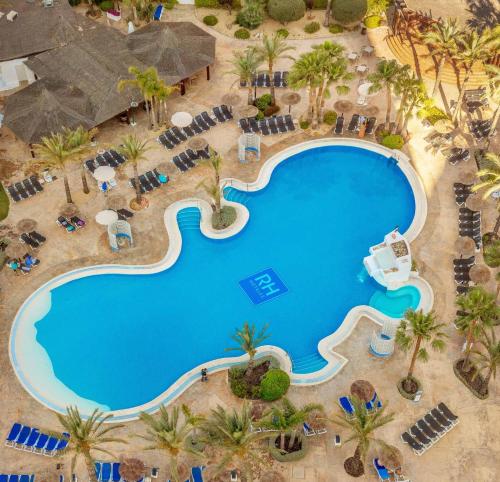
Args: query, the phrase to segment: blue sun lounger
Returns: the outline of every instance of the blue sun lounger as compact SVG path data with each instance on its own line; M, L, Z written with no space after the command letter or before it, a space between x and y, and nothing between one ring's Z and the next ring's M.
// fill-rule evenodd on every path
M46 434L41 434L38 439L34 447L33 446L33 451L37 453L42 453L50 437Z
M13 446L19 435L23 426L19 423L14 423L6 439L5 444L5 445L9 446Z
M96 478L99 482L101 479L100 480L101 469L101 463L97 462L95 464L95 470Z
M38 439L40 435L39 430L35 428L31 431L30 435L26 441L23 448L24 450L31 451L33 450L34 446Z
M113 482L118 482L121 480L121 476L119 471L120 465L120 464L118 461L117 463L113 463L112 470L112 478Z
M390 479L389 473L385 466L379 464L378 459L379 458L374 458L373 460L373 464L378 475L379 479L379 481L389 481Z
M27 440L32 430L31 427L25 426L23 426L15 442L15 448L22 449L22 448Z
M203 475L203 473L204 467L194 467L191 469L192 475L192 481L195 482L204 482Z
M111 468L111 463L105 462L103 462L101 468L101 479L99 479L103 482L106 482L110 481L111 477L111 472L112 466Z
M163 6L162 4L159 4L154 11L153 20L158 21L160 21L162 16L164 7Z
M340 405L343 411L345 412L346 416L351 417L353 416L355 410L349 398L345 396L338 398L338 400Z

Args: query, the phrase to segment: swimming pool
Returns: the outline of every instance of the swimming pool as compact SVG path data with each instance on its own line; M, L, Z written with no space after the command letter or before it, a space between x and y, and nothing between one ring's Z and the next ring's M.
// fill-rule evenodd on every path
M267 343L283 348L290 355L295 372L308 373L322 368L326 363L317 352L318 342L338 329L350 309L358 305L368 305L378 291L386 291L371 280L359 276L368 247L377 243L397 225L402 233L409 228L415 214L415 202L412 187L395 160L372 151L351 146L333 145L306 150L290 156L275 166L269 185L255 192L244 192L228 186L225 193L227 199L244 204L251 214L248 222L241 232L226 239L208 239L199 230L199 209L189 208L179 211L177 218L182 236L182 249L176 262L168 269L153 274L130 276L115 273L93 276L95 268L85 268L69 283L63 275L36 292L22 307L15 320L11 336L11 358L21 383L40 401L58 410L71 403L86 407L97 406L106 410L125 410L145 404L160 396L185 373L212 360L227 356L225 348L232 345L230 335L247 320L258 325L269 323L271 336ZM272 300L260 303L244 289L244 281L270 269L274 280L279 280L286 289ZM391 316L400 316L417 298L397 296L395 304L386 299L376 307Z

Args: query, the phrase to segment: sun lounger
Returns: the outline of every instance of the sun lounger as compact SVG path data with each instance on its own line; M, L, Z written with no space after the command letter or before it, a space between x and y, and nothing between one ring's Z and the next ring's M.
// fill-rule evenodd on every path
M210 158L210 155L209 150L207 145L207 148L197 151L201 158L206 160Z
M198 115L194 118L194 122L203 130L201 131L207 131L211 128L210 127L203 118L199 115Z
M202 470L203 472L203 467L194 467L191 469L192 477L192 482L203 482L203 477Z
M459 295L463 295L467 294L470 290L470 288L469 286L459 285L456 288L456 294Z
M83 220L77 216L74 216L70 218L70 221L77 229L85 227L86 224L84 220Z
M416 426L429 438L434 442L435 441L440 437L440 433L438 430L437 432L432 429L423 419L421 419L416 422Z
M158 142L168 149L172 149L175 147L175 143L169 140L165 133L163 133L157 138Z
M242 130L246 133L250 133L251 131L250 125L247 118L243 118L239 120L239 125Z
M187 140L187 136L177 127L176 128L175 126L171 128L171 132L172 132L174 136L182 142Z
M51 437L50 437L44 449L43 448L43 453L44 455L53 456L55 453L55 449L59 441L59 439L53 436Z
M113 157L110 152L107 151L102 154L105 159L110 167L116 168L119 164Z
M290 129L288 129L284 119L283 116L280 116L276 117L277 126L278 128L281 133L285 133Z
M272 134L274 135L279 133L279 130L277 126L276 120L274 117L270 117L267 121L267 125L269 128Z
M57 218L57 223L62 227L68 232L70 232L70 233L75 231L75 226L74 226L70 223L68 221L65 217L61 216Z
M437 422L447 430L449 430L453 427L453 423L444 416L441 411L436 408L435 408L430 411L430 414L434 417Z
M31 182L31 183L37 192L41 192L43 191L43 187L41 183L39 181L37 177L38 176L33 175L29 178Z
M156 6L156 7L153 14L153 20L156 21L160 21L163 14L164 7L161 3Z
M358 126L359 119L359 115L358 114L354 114L352 117L347 129L350 133L354 132Z
M204 111L199 114L206 123L211 127L213 127L217 125L217 124L207 111ZM232 119L232 114L231 117Z
M365 135L370 135L374 132L376 123L376 117L370 117L367 122L365 133Z
M9 194L14 202L18 202L22 199L20 195L17 191L15 187L12 184L11 186L7 186L7 191L8 189Z
M379 462L378 458L374 458L373 460L373 464L378 476L380 482L381 481L391 481L390 476L388 471L384 465L379 464Z
M416 425L413 425L409 430L410 433L417 441L425 446L428 446L432 444L432 440L425 435Z
M32 474L31 476L27 474L23 474L19 476L19 482L30 482L33 478L34 480L34 476Z
M289 131L295 131L296 128L291 115L290 114L286 114L284 118L285 123Z
M25 243L26 244L32 248L35 249L39 248L40 244L35 240L30 237L27 233L22 233L19 238L21 242Z
M404 432L401 436L402 441L410 446L416 455L420 455L427 449L424 445L419 442L412 436L407 432Z
M152 171L149 171L145 173L145 175L147 179L153 187L153 188L157 188L161 186L161 184L155 175Z
M103 462L101 468L101 479L99 479L103 482L108 482L111 478L111 463L107 462Z
M446 432L447 430L437 422L435 418L429 413L424 416L424 419L427 424L435 433L439 434L439 436L443 436Z
M186 172L188 170L187 166L185 166L178 156L174 156L174 157L172 160L172 161L177 168L182 172Z
M112 478L113 482L119 482L121 479L120 470L119 472L120 467L120 463L115 462L115 463L112 464Z
M344 396L338 399L340 405L342 409L348 417L353 416L355 410L349 398L345 396Z
M312 436L316 435L316 434L315 430L310 427L305 421L303 424L303 431L306 436Z
M59 440L57 445L55 449L57 452L61 452L65 450L67 448L69 441L69 437L71 436L67 433L62 433L63 437L60 439Z
M20 182L18 182L14 184L14 185L18 193L23 199L26 199L30 196L29 195L25 190L23 186Z
M228 106L223 104L222 106L221 104L221 110L226 120L231 120L233 119L233 115Z
M41 433L33 449L34 452L39 453L43 453L43 449L44 449L49 439L49 437L47 434Z
M39 429L33 428L28 438L25 442L23 448L24 450L28 451L32 451L34 446L40 435Z
M142 187L148 192L152 191L153 190L153 186L150 184L148 180L144 174L140 174L142 175L139 175L139 180L141 184Z
M225 122L226 120L226 119L219 106L217 106L212 109L215 116L217 120L221 123Z
M114 159L121 165L122 164L126 162L126 160L124 156L116 151L112 149L111 148L109 152L113 158Z
M188 138L195 136L195 132L188 126L182 129L184 133L185 133Z
M260 130L258 121L254 118L249 118L248 121L252 132L256 133L260 133Z
M179 155L179 156L181 160L188 168L192 168L196 166L196 164L191 161L188 156L185 152L181 152Z
M194 133L198 135L202 133L204 130L198 125L194 119L193 120L189 127Z
M458 423L458 417L448 408L444 402L440 402L437 407L450 422L454 424Z
M276 87L281 87L282 85L282 72L280 71L276 71L278 72L274 72L273 77L273 85Z
M37 192L31 184L31 183L28 179L24 179L22 182L23 186L28 194L31 196L33 196L37 194Z
M31 427L25 426L23 426L15 442L14 448L22 449L22 448L24 444L28 438L32 430Z
M99 154L95 159L95 163L99 166L107 166L108 164L106 160L103 156Z
M265 119L261 119L263 120L258 121L258 124L260 132L264 135L266 135L266 136L271 134L271 132L269 128Z
M18 437L20 433L22 428L22 424L15 422L12 426L10 431L6 439L5 444L7 446L13 446Z

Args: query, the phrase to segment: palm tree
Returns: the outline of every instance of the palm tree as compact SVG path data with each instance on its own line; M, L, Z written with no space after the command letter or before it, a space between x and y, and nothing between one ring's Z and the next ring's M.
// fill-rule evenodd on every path
M157 112L158 124L163 124L167 122L168 115L167 102L168 98L176 91L178 90L178 86L170 86L165 83L161 78L155 87L155 93L154 97L157 103Z
M422 82L410 69L408 65L401 67L401 71L394 85L394 90L395 94L401 97L400 105L396 115L395 126L395 131L398 133L402 131L405 115L411 103L409 98L411 92L421 88Z
M263 38L262 45L256 48L257 54L261 59L262 61L266 61L268 65L268 71L270 79L270 92L273 106L276 102L275 97L274 74L274 66L277 60L283 58L294 59L288 55L285 55L287 51L295 50L295 48L286 44L285 38L281 35L275 33L273 37L269 37L268 35L264 35Z
M492 33L490 29L486 29L480 34L474 30L470 30L462 37L458 39L458 51L455 57L463 67L465 72L459 91L459 95L454 112L451 120L456 123L460 112L465 92L474 64L484 62L489 59L499 42L499 37L498 33Z
M208 182L204 180L199 183L197 187L202 187L205 191L210 197L212 201L212 209L214 213L219 214L221 213L222 205L221 207L222 193L222 189L220 185L213 180L208 181Z
M209 158L200 162L209 165L212 169L214 173L214 180L216 185L219 186L220 184L220 173L223 163L223 159L221 155L217 153L213 148L209 148Z
M280 434L280 450L284 452L293 447L297 436L297 429L301 429L303 425L307 420L309 415L313 412L323 410L322 404L307 404L299 408L286 398L283 398L279 405L273 405L266 417L258 423L258 426L273 430L278 430ZM287 448L285 444L287 432L291 434Z
M481 286L477 286L464 295L457 297L456 303L460 309L464 314L458 317L455 323L458 329L466 335L465 356L463 363L463 371L468 372L470 367L469 363L471 351L476 340L481 334L485 326L491 325L492 321L499 316L500 310L496 303L495 296L485 291Z
M216 409L211 409L211 414L201 428L204 434L204 440L215 448L222 451L222 456L216 470L220 473L230 464L235 464L242 472L248 482L253 482L251 463L258 464L262 463L262 459L263 451L260 446L259 442L264 439L269 437L269 433L258 432L253 432L251 428L252 417L251 410L251 406L245 401L239 412L235 409L230 413L223 408L219 404Z
M489 146L491 139L495 134L497 125L500 118L500 67L492 64L489 64L484 67L489 76L489 82L486 89L485 94L486 98L492 99L490 100L497 105L495 112L492 119L491 129L488 138L487 149Z
M180 419L179 407L172 408L170 414L167 410L165 406L161 406L157 417L144 412L140 414L140 419L147 427L147 435L137 435L150 443L144 450L157 450L166 454L169 459L172 482L181 482L179 477L178 468L179 457L183 454L187 454L198 458L202 457L202 453L196 450L188 442L195 428L200 426L204 419L202 416L193 414L186 405L182 405L183 420Z
M81 125L78 128L72 131L66 128L63 129L63 133L67 140L69 148L72 153L69 160L76 161L82 161L81 157L90 151L92 139L97 133L97 129L92 129L89 131L85 130ZM81 163L81 176L83 191L85 194L89 194L89 188L87 182L85 165Z
M117 424L103 426L105 422L112 418L111 413L105 416L96 409L87 420L83 420L77 408L69 406L65 415L59 414L55 414L64 429L69 435L67 451L73 454L72 460L71 471L73 473L78 458L83 457L87 470L90 482L97 482L94 464L93 452L97 452L107 454L114 458L112 453L102 447L103 444L110 443L128 443L121 439L111 437L107 434L124 426Z
M430 27L422 36L422 40L429 48L432 56L438 59L436 78L431 96L435 97L441 83L441 79L445 63L453 60L457 54L458 48L457 42L463 33L458 24L457 19L452 19L448 18L441 22L434 22Z
M472 191L476 192L484 189L483 198L487 199L492 193L500 190L500 155L492 152L488 152L483 157L480 162L481 169L476 173L477 176L481 182L472 186Z
M376 71L368 75L368 80L373 84L370 88L370 93L377 92L385 88L386 94L387 107L385 125L384 127L386 131L389 129L392 109L392 89L398 79L401 69L396 60L386 60L384 59L377 63Z
M422 81L418 81L410 86L409 84L406 94L406 101L407 103L404 115L404 121L401 130L404 136L408 136L408 123L413 114L414 109L419 109L427 105L429 100L424 82Z
M482 372L487 372L480 390L480 392L485 395L488 391L489 383L492 377L496 379L496 370L498 365L500 365L500 341L496 340L495 332L492 328L489 335L487 330L483 330L482 338L477 342L484 350L472 350L473 360L476 370L475 377Z
M328 0L327 3L323 25L326 27L329 27L330 23L331 14L332 10L332 6L333 0Z
M132 163L135 182L136 200L138 205L140 206L142 201L141 186L139 179L138 166L139 161L147 159L143 154L150 149L147 147L148 141L140 141L137 136L131 134L122 139L122 143L118 150L126 159L126 163Z
M238 76L238 80L243 83L246 83L248 94L248 106L253 104L254 91L252 83L263 60L257 55L257 50L253 47L249 47L242 52L235 52L232 62L234 69L229 72Z
M361 476L364 472L364 460L372 443L384 446L384 442L374 436L374 432L381 427L391 422L394 418L394 413L386 414L387 405L376 411L368 411L365 404L355 397L351 397L354 408L354 413L352 418L346 419L343 413L335 417L337 423L349 430L350 435L345 442L356 441L356 448L353 457L347 459L344 463L344 467L347 473L354 476Z
M266 323L257 334L255 324L250 325L246 321L242 329L237 329L235 333L230 338L238 345L235 347L226 348L226 351L243 351L248 354L249 358L246 374L248 375L252 372L254 365L254 359L257 351L257 347L265 340L271 336L267 333L268 326Z
M445 325L436 321L436 316L433 312L425 313L421 310L417 311L410 309L405 314L405 319L402 320L397 330L395 339L398 346L406 352L413 348L413 352L408 373L403 383L403 387L408 393L412 393L412 379L415 366L417 359L423 362L427 362L429 358L428 352L423 344L428 342L435 351L443 351L445 347L445 343L444 339L446 336L441 330Z

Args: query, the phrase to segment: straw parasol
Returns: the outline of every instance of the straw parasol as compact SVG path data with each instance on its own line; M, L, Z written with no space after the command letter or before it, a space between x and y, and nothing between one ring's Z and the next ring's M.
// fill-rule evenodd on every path
M448 133L454 130L454 126L452 122L446 119L440 119L433 126L435 130L439 133L443 134Z
M193 137L193 138L189 140L188 145L189 148L195 151L202 150L208 145L208 141L205 138L201 137Z
M222 103L227 105L232 108L233 107L237 106L241 101L242 100L240 95L236 93L232 92L234 93L229 92L229 93L224 94L221 99Z
M352 383L350 390L350 394L365 402L371 401L375 394L375 390L371 383L365 380L357 380Z
M96 222L99 224L107 226L118 220L118 215L115 211L108 209L107 210L103 210L97 213L95 217Z
M119 473L122 479L128 482L136 482L142 478L145 473L145 464L140 460L136 458L124 458L120 460Z
M102 182L106 182L106 183L114 179L115 175L115 170L110 166L100 166L94 171L93 176L97 181Z
M189 478L190 476L190 470L187 464L183 462L181 462L177 464L177 471L179 480L185 480ZM165 477L168 481L169 478L171 480L175 478L172 471L172 467L169 465L166 470L167 473Z
M26 254L27 250L27 246L19 241L20 240L14 240L8 244L6 249L5 252L8 258L20 258Z
M469 145L468 141L467 140L463 135L456 135L453 140L453 144L455 147L464 149L468 147Z
M466 205L470 210L475 211L480 211L484 206L484 201L480 195L476 194L475 195L471 195L468 197L466 201Z
M458 238L457 239L455 243L455 250L460 254L464 256L470 256L474 254L475 250L475 244L471 237L462 237L462 236Z
M109 209L116 210L123 208L127 202L125 196L118 194L117 194L110 196L108 199L108 205Z
M238 109L238 115L242 118L247 118L254 117L258 114L259 110L256 106L250 105L246 105Z
M477 176L476 175L477 171L472 169L464 169L459 172L457 179L458 182L465 184L472 184L477 180Z
M371 105L369 105L362 108L362 113L365 115L370 116L374 116L378 114L379 113L379 109L377 106Z
M75 216L78 212L78 207L73 203L66 203L60 210L60 215L66 217L70 217Z
M280 473L276 471L270 471L265 473L261 476L259 480L261 482L285 482L285 480L284 476Z
M470 278L474 283L478 284L482 284L486 283L490 280L491 276L491 271L486 265L482 264L478 264L472 266L469 273Z
M299 103L301 99L301 95L296 92L288 92L284 94L283 94L281 98L282 103L289 106L289 114L291 111L291 107Z
M17 228L19 232L23 233L25 232L29 232L35 230L37 226L37 222L34 219L26 218L21 220L17 223Z
M383 444L379 450L378 458L380 463L385 466L388 470L395 471L401 467L403 461L403 457L401 451L397 448L391 445Z
M189 126L193 121L193 119L192 115L186 112L177 112L172 115L171 120L172 124L175 126L180 128Z
M335 110L342 112L348 112L352 110L354 106L354 105L351 101L345 100L338 100L334 105Z

